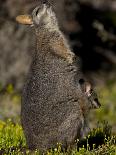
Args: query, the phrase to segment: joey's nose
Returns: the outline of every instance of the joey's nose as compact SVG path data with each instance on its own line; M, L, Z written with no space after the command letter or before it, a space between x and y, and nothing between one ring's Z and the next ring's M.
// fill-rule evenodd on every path
M101 106L101 105L98 99L96 99L98 98L94 99L94 104L96 108L100 108Z

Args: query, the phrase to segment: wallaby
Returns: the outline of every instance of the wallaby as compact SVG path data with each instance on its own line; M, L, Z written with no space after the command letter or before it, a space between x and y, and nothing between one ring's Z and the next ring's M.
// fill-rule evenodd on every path
M26 24L33 26L35 31L36 41L36 49L33 55L33 58L30 70L24 88L22 96L21 115L21 120L24 131L26 137L27 143L30 149L38 149L43 152L50 148L55 147L57 143L61 143L63 147L67 147L73 145L76 139L80 138L86 134L88 128L86 123L86 119L88 115L88 111L90 110L89 106L88 93L86 96L86 91L83 91L82 85L78 80L83 79L78 62L79 60L71 50L68 43L63 34L59 29L59 28L56 16L50 5L46 4L42 4L33 10L32 15L26 15L18 16L16 19L19 23ZM83 104L84 108L81 108Z

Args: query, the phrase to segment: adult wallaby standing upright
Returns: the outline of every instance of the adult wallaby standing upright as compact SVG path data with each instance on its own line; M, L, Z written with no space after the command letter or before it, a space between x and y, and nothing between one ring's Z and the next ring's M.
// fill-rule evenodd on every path
M90 109L89 104L88 96L86 96L81 87L78 80L83 79L83 77L80 71L79 60L71 50L63 34L59 29L58 23L54 12L49 4L42 4L35 8L32 13L32 16L28 16L26 15L17 17L17 21L23 24L29 24L33 26L35 30L36 40L36 49L33 55L33 59L28 77L26 83L24 87L22 98L21 115L21 119L24 131L27 141L27 143L30 149L39 149L43 151L52 147L55 147L57 143L61 143L65 147L69 146L73 144L77 138L81 138L87 130L86 121L85 117L87 117L89 109ZM82 104L84 108L82 110Z

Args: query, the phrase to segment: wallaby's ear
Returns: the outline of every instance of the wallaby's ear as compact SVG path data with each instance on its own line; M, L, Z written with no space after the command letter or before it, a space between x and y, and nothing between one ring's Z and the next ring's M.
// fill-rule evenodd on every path
M33 21L31 16L27 14L28 15L20 15L16 17L16 21L21 24L26 25L33 25Z

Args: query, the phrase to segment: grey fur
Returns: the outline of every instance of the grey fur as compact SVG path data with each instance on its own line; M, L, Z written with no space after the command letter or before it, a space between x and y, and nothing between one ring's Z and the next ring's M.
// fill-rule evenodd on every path
M74 53L72 53L68 45L67 41L59 29L56 17L50 6L48 8L45 4L33 10L32 16L33 20L33 24L35 31L37 41L37 45L36 50L33 57L33 61L30 70L24 89L22 97L21 118L22 123L27 142L30 149L34 149L38 148L42 152L52 147L55 147L57 143L61 143L65 147L69 146L73 144L77 138L80 138L85 135L85 132L87 132L86 119L89 109L87 96L83 92L78 82L79 78L83 78L78 64L79 59L75 57ZM59 48L59 50L56 49L57 43ZM58 44L61 41L61 45Z

